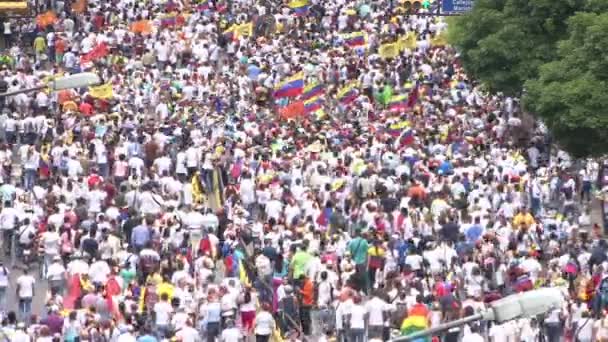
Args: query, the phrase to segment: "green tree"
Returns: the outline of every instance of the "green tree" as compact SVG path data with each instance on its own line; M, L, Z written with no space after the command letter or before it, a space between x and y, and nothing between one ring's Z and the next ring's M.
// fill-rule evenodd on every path
M542 118L560 145L576 157L605 155L608 151L608 69L608 13L597 14L581 12L568 19L568 39L558 42L557 59L540 66L538 78L527 82L526 87L527 92L523 100L525 107Z
M472 11L461 16L451 18L448 27L448 41L459 50L464 67L467 73L479 80L491 91L501 91L509 95L516 95L520 93L525 82L537 76L539 66L554 59L556 55L556 43L565 36L567 29L567 18L591 5L583 0L477 0ZM604 4L599 0L591 0L595 7L600 7Z

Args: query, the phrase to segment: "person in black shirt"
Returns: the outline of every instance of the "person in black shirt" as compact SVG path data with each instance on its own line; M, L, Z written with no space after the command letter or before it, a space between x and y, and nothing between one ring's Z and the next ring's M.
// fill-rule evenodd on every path
M124 223L122 226L122 230L124 238L125 238L129 245L131 245L132 244L131 239L131 235L134 228L135 227L141 224L141 219L133 209L129 209L129 217Z
M97 231L96 227L91 227L91 228L88 235L82 240L81 247L82 250L87 253L90 258L95 258L97 257L99 245L95 237L96 237L96 233Z

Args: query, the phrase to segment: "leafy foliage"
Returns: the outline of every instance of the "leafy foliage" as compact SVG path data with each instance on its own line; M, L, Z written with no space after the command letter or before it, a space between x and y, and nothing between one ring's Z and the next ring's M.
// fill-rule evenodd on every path
M538 78L526 82L527 93L524 99L525 107L540 116L546 123L560 144L575 156L599 156L608 152L608 75L608 13L599 14L580 11L568 20L568 38L558 44L556 59L541 66Z
M459 49L465 70L483 83L492 91L501 91L510 95L519 94L525 82L537 76L539 66L554 59L556 55L555 47L558 40L563 38L567 30L567 19L576 12L584 9L587 3L582 0L478 0L472 11L462 16L451 18L449 25L448 41ZM595 0L597 8L604 5L599 0Z
M550 129L559 144L576 157L605 155L608 151L608 92L608 0L477 0L472 12L450 19L448 35L448 41L459 50L465 71L480 81L491 91L499 91L509 95L524 94L524 104L526 109L540 116Z

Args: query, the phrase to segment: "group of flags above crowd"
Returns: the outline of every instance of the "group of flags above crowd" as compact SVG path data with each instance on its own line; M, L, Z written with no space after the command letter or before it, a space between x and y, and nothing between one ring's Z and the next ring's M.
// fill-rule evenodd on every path
M276 99L287 98L299 98L303 103L305 109L304 114L321 111L324 104L323 96L325 93L325 88L323 84L318 81L313 81L305 85L304 72L298 72L293 76L283 81L275 86L273 97ZM403 93L388 96L385 107L392 112L396 112L403 111L414 106L416 102L418 94L418 85L405 84L403 89L409 92L407 94ZM360 94L359 89L360 85L358 81L350 81L337 91L336 96L336 100L342 105L349 106Z

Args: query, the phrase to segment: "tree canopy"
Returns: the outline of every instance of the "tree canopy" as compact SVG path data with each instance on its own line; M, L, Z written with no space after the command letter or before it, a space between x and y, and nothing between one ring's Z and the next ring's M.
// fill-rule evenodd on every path
M607 113L608 103L608 13L600 14L580 12L568 19L568 39L560 42L557 48L557 59L540 66L538 79L529 80L526 84L527 93L524 99L526 108L539 115L546 123L562 146L577 157L602 155L608 152L608 119Z
M608 68L608 33L607 18L608 2L600 0L477 0L472 11L461 16L451 18L448 28L448 41L459 50L464 68L471 76L476 78L491 91L499 91L511 96L518 96L524 93L524 107L541 117L550 129L559 144L577 157L605 154L608 150L608 141L602 141L608 126L608 116L602 115L606 109L608 95L602 94L606 87Z

